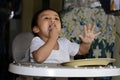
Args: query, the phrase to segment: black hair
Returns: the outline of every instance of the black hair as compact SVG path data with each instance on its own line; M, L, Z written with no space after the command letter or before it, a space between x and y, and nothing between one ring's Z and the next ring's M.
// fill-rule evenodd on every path
M61 16L60 18L60 13L53 9L49 8L45 9L42 9L37 11L34 15L32 19L31 27L32 31L32 33L35 35L33 36L38 36L38 34L33 32L33 30L34 26L37 26L38 25L37 20L38 20L38 16L43 12L49 10L51 10L57 13L60 19L60 20L62 24Z

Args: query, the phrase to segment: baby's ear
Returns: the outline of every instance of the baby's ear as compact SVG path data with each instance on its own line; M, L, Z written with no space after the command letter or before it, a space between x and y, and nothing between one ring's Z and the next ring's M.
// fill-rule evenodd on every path
M34 34L35 33L38 33L39 32L39 28L35 26L33 29Z

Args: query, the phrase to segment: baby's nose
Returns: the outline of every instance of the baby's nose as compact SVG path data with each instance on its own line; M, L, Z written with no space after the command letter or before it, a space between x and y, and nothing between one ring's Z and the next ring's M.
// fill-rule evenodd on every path
M53 19L51 19L51 22L54 23L56 21Z

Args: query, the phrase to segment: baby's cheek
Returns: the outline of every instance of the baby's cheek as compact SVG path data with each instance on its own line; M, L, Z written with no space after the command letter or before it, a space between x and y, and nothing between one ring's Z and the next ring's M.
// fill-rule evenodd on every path
M59 29L59 33L63 32L62 31L62 29Z

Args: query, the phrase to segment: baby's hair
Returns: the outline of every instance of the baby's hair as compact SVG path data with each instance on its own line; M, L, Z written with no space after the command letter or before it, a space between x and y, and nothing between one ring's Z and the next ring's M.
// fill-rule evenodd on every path
M60 20L62 24L61 16L60 18L60 13L53 9L49 8L45 9L42 9L37 11L33 16L31 24L32 33L35 35L33 36L38 36L38 34L33 32L33 30L34 26L37 26L38 25L37 20L38 20L38 16L43 12L49 10L51 10L57 13L60 19Z

